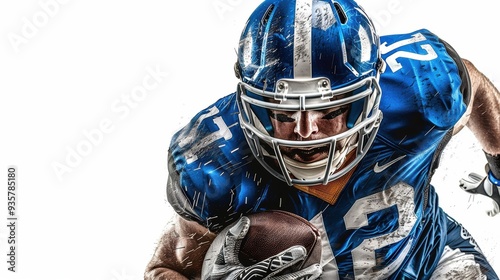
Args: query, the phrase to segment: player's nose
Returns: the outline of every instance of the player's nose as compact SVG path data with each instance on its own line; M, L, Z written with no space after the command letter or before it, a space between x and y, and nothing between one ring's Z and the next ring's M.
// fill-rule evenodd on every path
M305 111L304 112L300 112L299 117L297 121L295 126L294 131L300 138L301 139L306 139L310 138L313 134L318 132L318 127L316 122L315 117L311 112Z

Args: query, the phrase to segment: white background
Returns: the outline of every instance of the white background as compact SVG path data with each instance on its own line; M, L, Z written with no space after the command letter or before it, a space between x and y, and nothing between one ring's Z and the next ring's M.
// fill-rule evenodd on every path
M0 275L1 279L94 279L117 280L140 279L164 227L170 222L171 210L164 199L167 175L167 149L170 137L195 113L236 88L232 67L236 57L235 50L242 27L248 15L261 1L225 0L161 1L157 0L111 1L51 0L25 1L1 1L0 6L0 170L0 214ZM424 27L433 31L453 45L462 56L470 59L496 83L499 79L498 32L499 18L490 1L364 0L360 2L374 19L380 33L407 32ZM441 168L435 176L443 207L470 230L496 269L500 272L500 261L495 254L499 246L498 235L499 217L490 218L484 212L485 205L477 197L474 201L458 187L458 180L469 171L482 172L485 161L479 146L475 145L469 132L464 130L453 140L445 152ZM18 244L16 273L7 272L7 168L10 164L18 167L17 240ZM148 82L148 91L142 87L144 81ZM151 71L159 73L152 80Z

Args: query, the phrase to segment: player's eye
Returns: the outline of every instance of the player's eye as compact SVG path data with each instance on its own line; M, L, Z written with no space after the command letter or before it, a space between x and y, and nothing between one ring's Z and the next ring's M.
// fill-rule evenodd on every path
M335 118L341 115L347 111L348 109L348 107L342 107L338 109L331 112L330 112L324 116L323 115L323 119L325 119L330 120Z
M295 122L295 119L288 116L288 115L280 113L273 113L269 115L274 119L275 119L280 122Z

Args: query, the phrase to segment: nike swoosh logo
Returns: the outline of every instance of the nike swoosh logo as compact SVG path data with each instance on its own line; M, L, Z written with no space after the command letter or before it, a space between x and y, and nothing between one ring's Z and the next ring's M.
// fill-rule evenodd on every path
M406 157L406 155L403 155L383 165L379 165L379 163L377 162L373 169L375 173L379 173L383 171L395 163L402 159Z

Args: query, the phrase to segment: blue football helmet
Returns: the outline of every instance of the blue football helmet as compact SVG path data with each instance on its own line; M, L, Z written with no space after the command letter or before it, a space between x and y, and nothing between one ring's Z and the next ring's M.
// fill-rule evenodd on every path
M237 94L240 113L240 123L252 152L258 161L272 174L290 185L295 184L309 186L328 183L342 176L355 167L364 156L373 142L382 117L379 107L381 92L378 81L384 65L379 52L379 39L370 20L362 8L350 0L266 0L252 13L245 26L240 39L235 72L239 80ZM347 131L319 139L285 139L276 137L271 118L274 110L285 111L291 115L297 112L319 112L345 107ZM326 151L328 156L315 162L300 162L286 155L284 149L300 149L312 153L316 150Z

